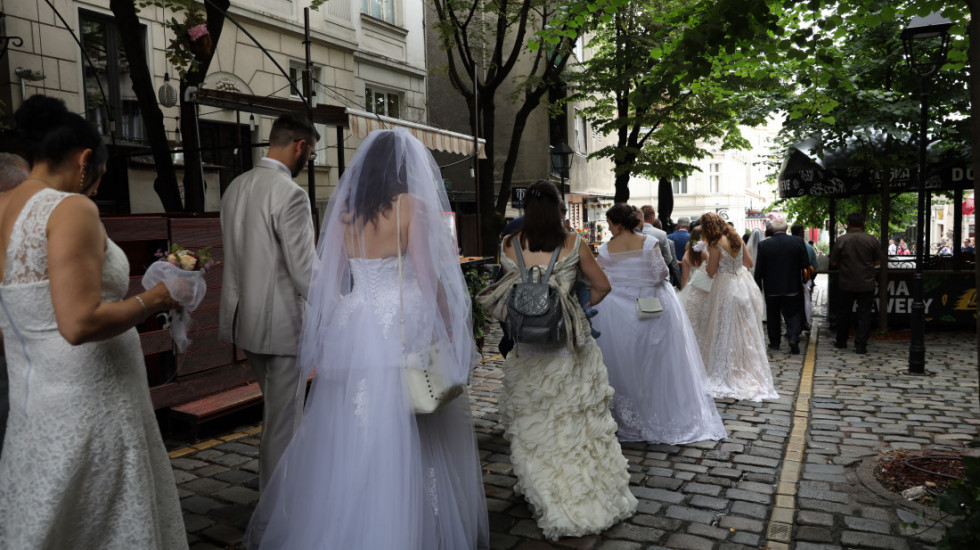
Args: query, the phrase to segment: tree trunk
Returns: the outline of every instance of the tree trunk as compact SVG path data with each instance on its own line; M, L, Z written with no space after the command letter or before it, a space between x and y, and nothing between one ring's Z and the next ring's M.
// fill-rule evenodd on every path
M498 213L495 207L494 149L495 141L495 106L493 101L484 101L484 93L481 94L482 107L481 105L482 122L485 133L484 138L486 142L485 147L486 159L480 159L479 182L478 189L481 219L481 254L488 257L497 255L499 242L499 234L502 228L503 216L503 209Z
M180 212L182 208L179 188L170 147L166 134L163 115L158 105L152 77L146 61L147 57L144 44L139 33L133 32L118 32L119 36L128 59L133 90L137 97L143 124L149 140L157 176L154 183L154 188L167 212ZM114 15L119 29L135 29L140 25L133 0L110 0L110 8Z
M205 184L203 178L202 162L198 130L198 117L197 104L184 101L187 87L198 86L204 81L219 40L224 20L224 13L228 9L230 0L214 0L215 6L206 3L207 25L208 31L212 39L213 48L209 54L199 57L196 65L181 79L180 92L180 118L184 155L184 169L185 212L203 212L205 208Z
M501 180L501 185L497 196L496 211L505 213L510 197L510 191L512 179L518 157L520 152L521 140L529 116L540 104L541 96L542 98L545 90L535 91L527 95L525 100L514 119L507 156L504 163Z

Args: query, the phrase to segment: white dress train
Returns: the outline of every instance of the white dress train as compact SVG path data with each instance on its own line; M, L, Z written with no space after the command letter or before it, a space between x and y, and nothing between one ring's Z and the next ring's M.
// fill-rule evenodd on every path
M612 254L606 245L600 247L598 261L612 284L612 292L595 308L600 312L591 320L601 335L598 341L615 393L609 406L619 426L618 437L621 441L644 441L652 443L684 444L704 440L718 440L728 436L707 386L707 380L699 349L686 314L669 282L667 268L653 238L646 238L643 249ZM663 306L663 312L658 318L636 319L635 302L638 297L658 296Z

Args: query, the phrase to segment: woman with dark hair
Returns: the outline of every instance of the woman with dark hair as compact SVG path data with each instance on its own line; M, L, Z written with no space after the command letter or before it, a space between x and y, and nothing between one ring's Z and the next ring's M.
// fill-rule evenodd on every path
M696 340L687 317L669 281L667 266L660 251L658 239L634 232L640 218L626 204L616 204L605 213L614 239L600 247L598 262L612 283L612 292L600 306L594 322L603 335L599 342L615 393L609 406L619 426L618 437L621 441L642 441L650 443L683 444L704 440L725 438L727 434L714 402L709 394L703 365ZM638 319L636 311L638 298L658 297L663 311L659 316Z
M450 207L438 166L424 145L404 129L374 131L364 140L327 206L296 360L306 376L316 370L302 422L261 496L244 538L246 549L476 550L489 548L489 527L481 470L468 397L463 393L432 413L417 413L409 382L421 368L450 386L464 386L479 358L472 335L470 297L460 268L455 244L442 216Z
M0 246L3 250L0 318L9 370L10 412L0 470L0 547L21 549L90 548L171 550L188 547L174 478L150 399L141 345L135 327L152 314L173 308L174 302L163 283L128 299L130 268L124 252L106 237L96 206L89 198L97 191L108 157L101 137L87 120L67 111L63 101L34 95L15 114L16 127L27 143L32 164L30 177L15 188L0 195Z
M559 212L560 199L555 185L542 179L527 188L523 229L502 241L501 263L507 274L482 292L479 299L497 319L506 320L508 291L522 279L516 254L521 254L528 269L544 273L557 250L558 254L549 283L559 290L566 336L563 342L552 344L519 343L503 364L503 391L499 403L505 438L510 442L512 462L519 481L514 490L523 494L546 538L553 539L598 533L633 514L638 503L629 490L629 471L615 435L616 425L608 409L612 392L600 350L592 336L584 314L571 289L580 273L592 284L590 305L598 304L610 291L609 284L587 246L583 246L578 234L564 232Z
M753 264L741 239L725 221L713 212L701 216L703 241L707 244L708 257L706 271L713 280L702 328L704 335L702 353L712 393L716 398L731 398L757 401L778 399L768 361L762 328L763 302L761 292L749 270Z

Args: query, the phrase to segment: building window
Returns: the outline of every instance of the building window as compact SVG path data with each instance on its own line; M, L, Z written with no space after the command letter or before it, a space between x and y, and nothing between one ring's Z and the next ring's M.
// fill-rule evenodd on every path
M378 90L366 87L365 94L366 111L373 113L394 118L400 118L400 100L399 95L393 92Z
M383 21L393 24L395 24L395 17L394 0L362 0L362 13Z
M575 118L575 136L576 150L579 154L586 155L588 154L587 147L587 120L583 117L580 116Z
M688 194L688 181L687 176L682 176L679 178L675 178L672 180L673 194Z
M720 163L710 163L709 168L709 193L720 193Z
M120 40L114 18L79 10L80 39L84 50L92 63L84 63L83 76L85 117L96 126L102 135L109 135L111 131L106 108L112 111L116 135L126 140L143 141L144 134L138 101L132 87L129 62ZM145 26L141 25L136 30L145 43Z

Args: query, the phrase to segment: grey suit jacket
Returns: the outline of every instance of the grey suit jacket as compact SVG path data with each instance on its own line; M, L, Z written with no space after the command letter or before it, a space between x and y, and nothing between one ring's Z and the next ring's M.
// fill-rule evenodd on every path
M250 352L273 355L295 355L313 266L316 257L311 209L308 196L291 178L285 167L267 158L262 158L253 169L235 178L224 193L220 207L224 258L224 265L219 316L219 340L231 342Z

